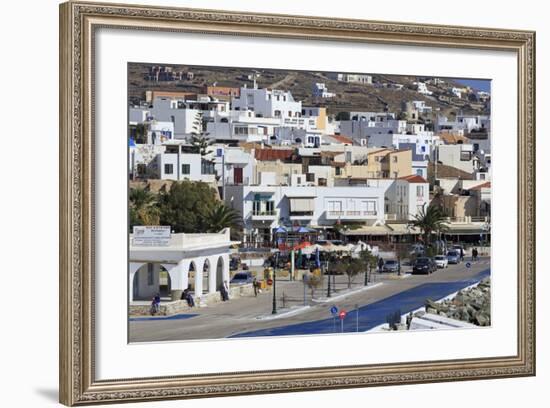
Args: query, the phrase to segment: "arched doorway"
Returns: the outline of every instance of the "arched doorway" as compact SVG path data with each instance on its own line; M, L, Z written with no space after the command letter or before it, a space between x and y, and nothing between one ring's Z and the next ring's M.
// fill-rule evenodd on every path
M194 292L195 292L195 280L196 270L196 266L194 261L191 261L189 265L188 280L188 288Z
M146 263L139 268L134 275L132 288L133 291L132 296L133 300L151 300L156 294L160 294L161 297L169 297L171 293L171 279L169 273L162 265L155 263Z
M208 293L209 289L209 285L210 267L210 263L208 259L206 259L203 266L202 283L202 287L203 293Z
M216 290L220 290L224 282L223 281L223 274L224 264L223 257L219 256L217 263L216 272Z

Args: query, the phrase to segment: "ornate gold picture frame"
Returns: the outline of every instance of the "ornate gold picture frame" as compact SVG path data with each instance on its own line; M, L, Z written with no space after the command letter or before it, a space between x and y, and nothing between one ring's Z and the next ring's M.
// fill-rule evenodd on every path
M60 402L67 405L171 399L313 390L448 381L530 376L535 374L535 32L526 31L322 18L143 6L68 2L60 5L60 382ZM95 170L94 129L95 124L94 73L95 31L106 28L275 38L439 47L513 52L517 57L518 130L517 155L519 171L515 179L518 187L517 352L513 355L454 360L326 367L245 372L200 374L163 377L96 379L95 320Z

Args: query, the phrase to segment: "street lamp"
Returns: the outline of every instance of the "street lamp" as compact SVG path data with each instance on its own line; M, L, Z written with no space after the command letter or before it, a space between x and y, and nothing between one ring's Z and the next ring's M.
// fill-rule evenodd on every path
M327 291L327 297L331 297L331 278L329 270L329 264L328 255L327 258L325 262L326 266L327 278L328 282Z
M273 288L272 309L272 314L277 314L276 293L276 275L278 263L278 260L279 252L276 252L275 259L275 264L273 270Z

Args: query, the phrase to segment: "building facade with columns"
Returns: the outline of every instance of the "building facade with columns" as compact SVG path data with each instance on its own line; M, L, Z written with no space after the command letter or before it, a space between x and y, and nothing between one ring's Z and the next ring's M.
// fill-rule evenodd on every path
M129 269L129 294L130 302L136 301L151 300L158 292L164 297L168 296L173 300L179 300L182 291L188 288L193 291L196 299L215 292L219 291L224 281L230 282L229 266L231 246L238 243L230 240L230 229L227 228L218 233L189 234L185 233L172 234L164 241L159 240L146 242L134 238L134 234L130 234Z

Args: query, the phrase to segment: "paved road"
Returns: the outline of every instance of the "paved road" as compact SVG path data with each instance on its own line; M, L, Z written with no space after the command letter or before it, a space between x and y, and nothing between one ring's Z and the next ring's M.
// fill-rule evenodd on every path
M231 337L264 336L323 333L333 332L334 326L329 310L333 303L318 304L303 312L295 315L272 320L257 320L258 315L267 315L271 310L271 292L257 296L237 299L210 307L192 311L197 314L188 318L129 321L130 342L203 339ZM450 266L431 275L411 276L404 279L384 280L383 284L369 290L350 295L335 302L336 306L351 312L344 322L344 331L356 331L355 305L359 305L359 330L367 330L385 322L386 315L399 309L404 313L422 306L426 298L439 299L462 288L470 285L490 273L490 258L482 258L467 269L464 264ZM282 293L284 287L298 284L280 281L278 285L278 294Z

